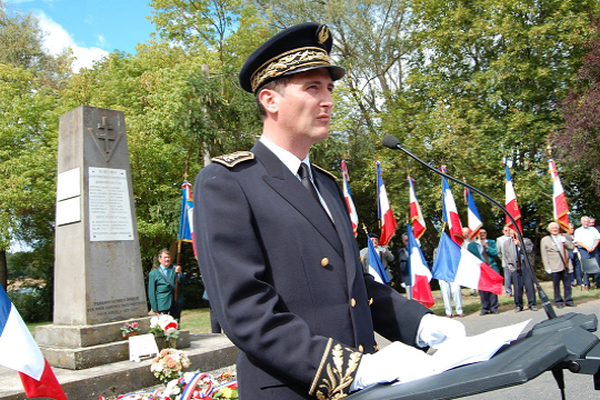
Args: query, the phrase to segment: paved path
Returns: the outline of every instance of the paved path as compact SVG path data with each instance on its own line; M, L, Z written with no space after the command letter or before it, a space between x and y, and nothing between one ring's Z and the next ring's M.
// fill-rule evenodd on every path
M467 397L467 399L482 400L537 400L542 399L557 400L561 399L557 384L549 371L532 381L522 385ZM491 315L481 316L477 313L466 316L460 320L466 327L468 336L479 334L494 328L508 325L532 319L526 330L530 329L534 324L547 318L542 308L538 312L526 311L514 313L512 308L505 308L497 315ZM600 400L600 391L595 391L593 385L593 379L591 375L575 374L565 371L566 399L575 400ZM18 376L14 371L0 367L0 399L11 398L25 399L25 397L3 396L3 392L7 394L18 392L21 388ZM559 316L573 311L584 314L595 314L600 320L600 299L578 304L577 308L554 309ZM65 382L74 379L74 375L80 375L98 372L93 370L75 371L70 371L59 369L54 369L60 382ZM131 363L123 362L107 366L97 367L97 369L113 369L122 364L124 369L131 368ZM381 346L385 346L385 339L377 338ZM102 393L106 391L100 388L93 388Z

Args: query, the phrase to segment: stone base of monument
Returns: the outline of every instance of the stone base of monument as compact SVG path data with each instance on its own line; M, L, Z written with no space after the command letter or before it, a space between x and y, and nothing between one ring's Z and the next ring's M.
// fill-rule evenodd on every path
M138 322L142 333L147 333L150 325L150 316L128 320L92 325L75 326L71 325L47 325L36 327L35 337L43 354L51 366L73 370L79 370L130 359L128 340L123 338L120 328L127 322ZM188 331L180 330L176 345L179 350L190 346L190 336Z
M72 370L53 367L54 373L68 398L74 400L98 400L99 395L116 398L118 395L138 391L145 388L150 388L160 384L159 379L154 376L150 370L152 359L145 359L139 362L125 361L101 365L83 370ZM190 334L191 343L189 347L183 350L188 356L191 362L191 367L186 371L194 371L209 372L231 366L235 363L239 350L222 334ZM0 366L0 400L22 400L26 399L18 372Z

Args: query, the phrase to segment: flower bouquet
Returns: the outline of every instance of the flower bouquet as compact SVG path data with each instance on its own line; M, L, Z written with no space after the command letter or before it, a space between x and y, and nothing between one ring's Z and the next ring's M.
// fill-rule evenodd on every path
M126 338L131 336L138 335L140 332L140 328L138 322L134 322L130 323L126 323L120 328L122 333L123 338Z
M182 376L182 370L189 367L190 361L187 355L182 351L174 349L163 349L156 358L153 359L150 370L158 378L165 384L170 381L178 378Z
M166 347L175 347L177 343L177 339L179 336L179 332L177 322L174 318L167 314L160 314L150 319L150 329L147 331L153 334L155 338L165 338Z
M186 372L179 377L168 382L163 392L156 390L152 392L139 392L118 396L115 400L189 400L194 399L217 400L228 399L235 400L239 399L238 395L237 382L235 378L235 372L223 372L217 379L209 374L196 371L194 372ZM105 398L100 395L100 400L110 400Z
M184 374L181 378L170 381L163 392L163 396L176 400L204 399L209 400L225 399L238 400L238 395L237 382L235 378L235 374L231 372L223 372L218 379L209 374L198 372L189 372Z
M177 321L171 316L167 314L159 314L159 315L152 317L150 321L150 327L149 332L153 333L155 337L164 337L167 339L177 339L179 334Z

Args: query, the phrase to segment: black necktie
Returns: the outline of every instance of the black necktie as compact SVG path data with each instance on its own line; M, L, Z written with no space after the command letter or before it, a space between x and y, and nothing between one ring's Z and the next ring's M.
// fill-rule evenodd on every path
M307 164L303 163L301 163L299 168L298 173L301 178L301 181L303 185L311 194L319 204L321 204L320 200L316 191L310 179L309 168Z

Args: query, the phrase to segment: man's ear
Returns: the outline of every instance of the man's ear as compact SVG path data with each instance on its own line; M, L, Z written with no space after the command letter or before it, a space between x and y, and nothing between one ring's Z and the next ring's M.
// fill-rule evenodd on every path
M258 98L267 113L273 114L278 112L279 105L279 100L281 96L277 91L270 89L264 89L259 93Z

